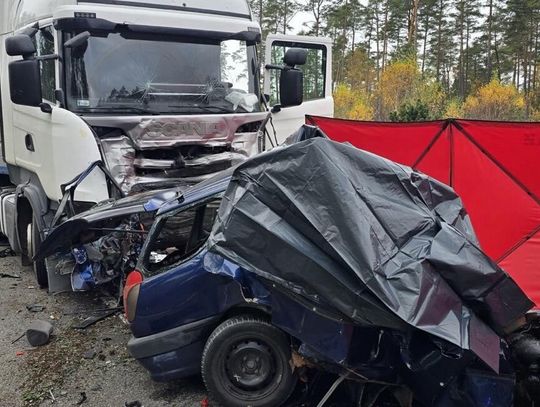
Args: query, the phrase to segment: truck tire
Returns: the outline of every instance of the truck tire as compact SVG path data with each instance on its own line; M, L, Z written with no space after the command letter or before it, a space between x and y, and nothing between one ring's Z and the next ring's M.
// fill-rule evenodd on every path
M258 407L283 405L291 395L296 386L297 377L290 365L291 353L290 342L286 334L274 326L260 318L249 316L238 316L227 320L217 327L210 336L206 343L203 353L201 365L202 376L211 398L221 405L228 407L245 406Z
M48 276L46 266L44 260L39 260L32 263L33 268L37 282L40 288L48 288ZM31 245L32 249L30 252L32 258L37 252L42 242L38 227L37 221L33 218L31 229Z

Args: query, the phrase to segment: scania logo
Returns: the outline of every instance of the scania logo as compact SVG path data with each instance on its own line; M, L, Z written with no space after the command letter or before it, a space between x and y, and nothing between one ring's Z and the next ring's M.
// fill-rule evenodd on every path
M213 135L224 131L224 123L218 122L200 122L195 121L191 122L179 122L153 123L147 127L147 132L160 132L166 134L195 135L204 136Z

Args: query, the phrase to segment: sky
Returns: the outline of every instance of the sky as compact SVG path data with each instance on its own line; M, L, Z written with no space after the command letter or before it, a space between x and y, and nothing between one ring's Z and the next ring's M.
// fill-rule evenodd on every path
M291 24L290 24L293 28L289 34L296 34L303 29L304 29L304 23L309 23L312 19L312 15L311 17L310 13L304 12L298 12L291 21Z

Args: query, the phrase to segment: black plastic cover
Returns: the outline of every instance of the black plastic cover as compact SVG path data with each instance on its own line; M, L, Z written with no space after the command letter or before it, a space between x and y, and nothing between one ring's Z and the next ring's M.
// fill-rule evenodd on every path
M499 334L532 307L532 303L511 278L480 250L468 217L459 198L451 188L409 168L351 146L317 137L253 157L236 168L223 200L209 242L210 249L264 278L314 302L337 311L355 323L402 329L414 327L472 351L497 372L500 346Z

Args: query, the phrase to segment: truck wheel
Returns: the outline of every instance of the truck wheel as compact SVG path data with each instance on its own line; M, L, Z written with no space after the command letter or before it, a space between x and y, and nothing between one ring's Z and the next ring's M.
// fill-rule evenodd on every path
M288 399L296 386L297 378L290 365L291 353L288 337L280 330L263 320L255 317L247 316L238 316L224 322L213 331L206 344L203 352L201 369L203 379L212 399L221 404L228 407L245 406L257 407L266 406L281 406Z
M48 276L46 267L44 259L38 261L33 261L33 267L35 275L38 285L42 288L48 288ZM31 258L36 254L41 244L41 238L36 219L35 221L34 217L31 226L31 247L29 251L30 257Z

